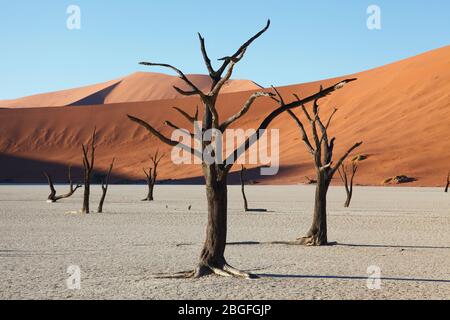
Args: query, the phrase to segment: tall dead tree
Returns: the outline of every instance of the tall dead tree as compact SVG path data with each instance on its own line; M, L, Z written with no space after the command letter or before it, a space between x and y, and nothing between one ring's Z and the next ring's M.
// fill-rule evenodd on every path
M244 208L245 212L247 212L249 211L247 198L245 192L245 180L244 175L246 170L244 166L245 165L241 165L240 177L241 185L241 190L244 202Z
M82 144L83 159L84 173L84 191L83 204L82 213L89 214L90 212L89 204L90 194L90 187L92 175L95 160L96 138L96 127L94 130L91 140L90 147L88 143L87 145ZM90 151L90 156L88 155Z
M114 165L115 159L114 157L110 165L107 175L102 178L102 186L101 184L102 190L102 195L99 204L98 209L98 213L102 213L103 211L103 207L106 196L108 190L110 178Z
M447 181L445 189L445 193L449 193L448 192L450 185L450 171L447 176Z
M332 112L327 122L323 122L319 114L319 99L314 99L312 114L302 103L301 108L305 117L311 128L310 139L303 123L292 110L288 110L289 115L292 117L299 128L304 143L313 160L316 171L317 182L316 187L314 212L312 225L305 237L297 238L297 243L302 245L317 246L328 244L327 233L327 193L332 179L334 175L351 152L362 145L362 142L355 143L337 162L333 167L333 154L336 137L329 138L327 131L331 123L333 117L337 111L337 108ZM278 99L284 104L283 99L277 91ZM297 96L295 96L298 101L302 100ZM321 86L320 92L323 91Z
M49 196L48 197L48 202L54 203L62 199L68 198L72 196L77 190L78 189L82 187L82 185L78 184L74 187L71 174L71 166L69 166L68 169L69 190L70 191L66 194L57 196L59 195L56 194L56 189L55 189L53 181L50 175L45 172L44 173L45 176L49 185L51 192Z
M148 188L148 193L146 198L141 201L153 201L154 199L154 188L156 184L157 180L157 168L164 155L159 156L159 151L156 151L155 155L150 157L151 164L148 170L145 168L143 168L144 174L145 174Z
M344 184L344 185L346 192L347 197L345 202L344 207L348 208L350 205L352 199L353 193L353 184L355 175L358 169L358 165L356 161L352 161L351 164L351 169L345 164L343 163L339 169L338 167L338 172L341 179Z
M202 166L206 187L208 218L206 237L201 253L199 262L195 270L164 277L177 278L187 278L192 277L197 278L213 273L220 276L250 278L255 276L230 266L224 257L227 235L227 177L236 160L248 150L264 133L273 120L286 111L323 97L340 88L345 84L356 79L347 79L302 100L279 106L263 120L256 132L252 135L240 146L227 156L225 161L218 163L212 163L208 160L216 154L212 141L204 137L200 142L201 150L168 138L148 123L136 117L128 115L129 119L143 127L164 143L171 146L180 148L192 154L202 160ZM221 123L216 105L217 99L224 85L231 78L235 65L241 61L249 46L258 38L267 31L270 25L270 20L265 27L241 46L233 55L222 58L221 66L215 70L207 53L204 38L199 34L201 51L212 83L210 92L202 92L180 69L168 64L143 62L142 65L164 67L175 71L189 88L187 91L178 87L173 87L177 92L186 96L198 96L203 108L203 118L201 132L205 133L213 129L223 133L228 127L248 113L255 100L261 97L272 97L274 93L261 91L253 93L238 112ZM177 107L178 112L191 123L197 122L198 117L190 115ZM166 122L172 129L179 129L176 125ZM195 136L191 132L189 136Z

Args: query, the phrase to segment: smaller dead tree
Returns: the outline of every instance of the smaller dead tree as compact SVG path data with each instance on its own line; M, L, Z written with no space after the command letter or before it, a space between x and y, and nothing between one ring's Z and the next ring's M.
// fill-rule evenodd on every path
M450 185L450 170L447 176L447 181L445 189L445 193L449 193L448 192Z
M70 191L66 194L62 195L56 195L56 189L55 189L53 181L51 177L48 173L44 172L44 174L47 179L51 192L48 198L47 202L52 203L54 203L62 199L68 198L72 196L77 190L78 189L82 187L82 185L78 184L74 187L73 181L71 175L71 166L69 166L68 169L69 190Z
M89 205L90 191L90 187L93 169L95 160L96 136L96 127L94 130L91 140L90 148L88 144L82 144L83 159L84 173L84 191L83 204L82 213L89 214L90 212ZM88 155L90 151L90 156Z
M155 155L151 157L150 158L151 164L148 170L145 168L143 168L144 174L146 175L146 179L148 187L148 193L146 198L141 201L154 201L154 188L157 181L157 168L164 155L159 156L159 151L156 151Z
M248 206L248 201L245 192L245 175L246 169L242 164L240 174L241 187L241 190L244 201L244 208L245 212L267 212L267 209L250 209Z
M242 164L240 174L241 187L241 190L244 202L244 208L245 212L247 212L249 211L247 197L246 199L245 188L245 184L244 175L246 170L244 166Z
M346 201L344 205L347 209L350 205L353 193L353 184L355 175L358 169L358 165L356 161L352 161L351 164L351 171L346 164L342 164L340 168L338 168L338 172L341 179L344 184L347 196Z
M327 193L334 175L338 170L342 164L353 151L361 146L363 142L356 143L345 152L338 160L335 165L333 160L336 137L329 137L328 129L337 110L332 111L327 121L323 121L319 113L319 100L322 96L314 100L313 104L312 113L306 109L304 104L300 105L307 122L309 122L311 131L309 136L303 123L297 115L291 110L287 110L288 113L298 126L303 141L313 160L316 169L317 179L316 190L312 224L306 235L297 239L296 244L311 246L320 246L328 244L327 231ZM279 91L274 88L278 98L273 98L282 105L286 105ZM302 101L297 95L294 95L297 100ZM346 82L353 81L357 79L351 79ZM323 92L322 86L319 92Z
M306 184L312 185L317 184L317 180L309 178L308 176L305 176L306 180L307 180Z
M108 190L110 178L113 168L115 160L115 158L114 157L110 165L109 170L106 176L102 178L102 194L99 205L98 209L98 213L102 213L103 211L103 207L106 196Z

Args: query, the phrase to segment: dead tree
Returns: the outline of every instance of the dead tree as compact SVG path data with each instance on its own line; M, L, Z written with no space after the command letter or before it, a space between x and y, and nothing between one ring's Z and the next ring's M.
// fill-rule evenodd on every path
M129 119L143 127L164 143L170 146L180 148L192 154L201 160L206 187L208 218L206 237L201 253L199 262L194 271L180 273L173 275L160 277L179 278L198 278L212 273L220 276L250 278L255 276L230 266L224 256L227 238L227 177L236 160L248 150L264 133L273 120L286 111L300 106L325 96L338 89L354 79L347 79L302 100L279 106L263 120L256 132L252 135L240 146L227 156L225 161L211 163L210 159L219 154L214 149L213 143L204 137L199 143L201 148L193 148L189 145L168 138L148 123L136 117L128 115ZM215 70L207 53L204 38L199 34L201 51L212 83L210 92L203 92L180 70L172 65L166 64L142 62L143 65L164 67L175 71L188 87L190 89L173 88L179 93L186 96L199 96L203 109L203 119L200 131L204 133L212 129L223 133L228 127L248 113L252 105L258 98L275 96L270 92L256 92L252 94L242 107L239 112L222 122L220 121L218 111L216 107L216 101L223 86L231 77L235 66L243 57L250 45L258 38L267 31L270 25L270 20L265 27L241 46L233 55L222 58L221 66ZM191 123L197 123L198 114L192 116L177 107L178 112ZM174 129L180 128L166 121L166 125ZM190 137L195 136L189 132Z
M319 98L314 100L312 112L308 111L302 102L301 108L311 128L310 138L303 123L292 110L288 110L289 115L292 117L299 128L304 143L313 160L316 171L317 180L315 198L315 202L312 225L305 237L298 238L296 243L303 245L315 246L328 245L327 232L327 194L332 178L344 161L350 154L354 150L362 145L362 142L355 143L337 162L333 167L333 154L336 137L329 138L327 131L331 123L333 117L337 111L337 108L332 112L326 123L323 122L319 114ZM283 99L277 91L278 100L284 105ZM295 96L298 101L302 101L299 97ZM323 91L321 86L320 92Z
M450 171L447 176L447 181L445 189L445 193L449 193L448 192L450 185Z
M89 214L90 212L89 206L90 192L90 187L93 169L94 167L95 158L96 138L96 127L94 130L91 140L90 148L88 144L82 144L83 159L84 173L84 191L83 204L82 213ZM88 155L90 151L90 156Z
M343 163L339 169L338 167L338 172L341 179L344 184L344 185L346 192L347 197L344 206L346 208L350 207L351 199L352 201L353 191L353 184L355 175L358 169L358 165L356 161L352 161L351 164L351 171L349 171L349 168Z
M102 178L102 195L100 200L98 209L98 213L102 213L103 211L103 207L106 196L108 190L111 173L112 172L115 160L115 158L114 157L110 165L109 170L106 176Z
M245 165L241 165L240 177L241 185L241 190L244 202L244 208L245 212L247 212L249 211L247 197L246 199L245 188L245 183L244 174L246 170L244 166Z
M317 181L308 177L309 176L305 176L306 180L307 180L306 184L312 185L317 183Z
M146 198L141 201L153 201L154 199L154 188L156 184L157 180L157 168L164 155L159 156L159 151L156 151L155 155L151 157L150 158L151 164L148 170L144 168L143 167L144 174L145 174L148 187L148 193Z
M240 174L241 187L241 190L244 202L244 208L245 212L266 212L269 210L265 209L252 209L248 207L248 201L245 192L245 179L244 175L246 171L245 167L242 164Z
M66 194L62 195L56 195L56 190L53 183L52 177L45 172L44 173L44 174L47 179L51 192L49 196L48 197L48 202L54 203L62 199L68 198L72 196L77 190L78 189L82 187L82 184L77 184L74 188L74 186L71 175L71 166L69 166L68 169L69 190L70 191Z

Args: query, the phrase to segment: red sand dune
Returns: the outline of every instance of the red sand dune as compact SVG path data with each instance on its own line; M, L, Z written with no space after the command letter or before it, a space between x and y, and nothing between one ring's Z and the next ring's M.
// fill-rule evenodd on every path
M5 108L30 108L91 105L104 104L147 101L182 98L183 96L176 92L172 86L177 86L183 89L189 89L183 81L175 76L157 73L143 72L136 72L126 77L99 84L78 88L30 96L13 100L0 100L0 107ZM226 93L258 89L258 86L251 81L245 80L230 80L225 85L222 93ZM210 77L204 75L187 75L189 79L201 89L207 91L211 85Z
M359 79L321 102L321 109L325 118L334 106L340 108L329 131L337 137L335 155L339 155L356 141L364 140L364 146L356 153L371 155L362 165L355 183L369 185L378 185L386 178L397 175L406 175L417 178L417 182L407 185L426 186L439 186L443 183L450 165L450 46L379 68L353 75ZM199 100L193 98L75 107L21 109L0 109L0 180L29 181L42 181L41 171L54 164L60 166L69 162L75 165L81 165L80 144L88 139L95 125L98 129L98 170L106 169L113 155L117 158L117 173L121 179L142 179L142 166L147 165L148 155L158 149L170 154L169 148L126 119L127 113L142 117L169 135L171 130L162 124L167 119L188 129L188 124L171 107L176 106L192 112ZM314 176L310 157L301 141L297 127L288 115L281 115L270 127L280 129L281 172L276 176L256 179L264 183L289 184L304 182L304 175ZM172 164L168 155L162 162L159 174L160 179L185 179L200 176L202 171L198 165L178 166ZM257 127L264 117L276 107L270 99L262 98L236 126L244 128ZM236 92L222 95L218 102L222 120L238 110L251 92ZM295 92L304 96L318 90L319 84L328 85L341 79L332 79L323 81L280 88L287 100ZM21 161L15 161L17 157L27 160L26 169ZM65 177L62 169L56 172L60 179ZM31 165L39 161L46 161L44 165ZM138 97L145 98L145 93Z

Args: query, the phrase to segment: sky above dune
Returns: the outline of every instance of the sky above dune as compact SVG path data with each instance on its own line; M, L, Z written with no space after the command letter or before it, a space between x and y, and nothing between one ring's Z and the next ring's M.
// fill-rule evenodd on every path
M82 0L60 1L43 0L34 2L23 0L9 1L1 0L0 21L0 99L10 99L32 94L76 87L117 78L138 71L166 72L165 70L143 68L136 63L143 60L172 63L188 73L206 73L199 50L197 32L201 32L206 39L211 59L232 54L244 41L264 26L268 17L273 22L270 30L251 47L235 72L234 78L251 79L263 85L284 85L328 78L356 72L382 65L450 44L450 2L445 0L411 1L402 0L394 1L364 0L330 1L241 1L230 0L225 2L197 1L130 1ZM372 13L366 13L370 4L380 7L381 29L370 30L366 24ZM67 21L74 23L74 11L66 12L71 4L80 8L80 29L68 29Z

